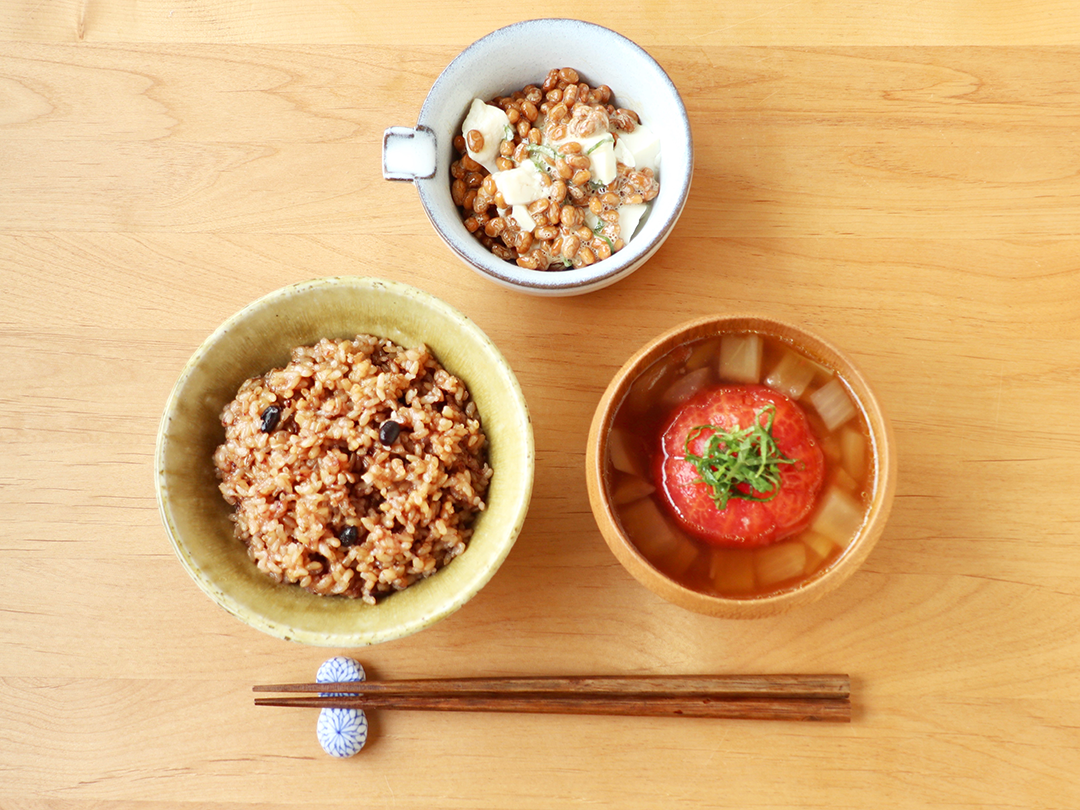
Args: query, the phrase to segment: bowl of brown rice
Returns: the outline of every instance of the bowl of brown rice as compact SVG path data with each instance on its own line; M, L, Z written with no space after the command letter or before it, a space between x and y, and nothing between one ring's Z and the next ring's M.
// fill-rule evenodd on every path
M205 340L185 366L167 402L156 444L156 480L158 505L172 547L189 575L219 606L251 626L276 637L317 646L352 647L383 642L412 634L454 613L489 581L507 556L523 524L531 496L534 468L533 436L527 405L512 370L493 343L473 322L441 300L408 285L375 278L339 277L313 280L277 290L242 309Z

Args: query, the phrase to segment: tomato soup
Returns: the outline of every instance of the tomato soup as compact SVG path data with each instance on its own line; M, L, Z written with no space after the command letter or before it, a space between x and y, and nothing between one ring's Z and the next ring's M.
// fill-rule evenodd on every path
M754 598L794 588L821 573L843 554L865 521L874 484L872 446L866 420L843 378L787 341L755 332L711 337L678 346L647 369L634 381L613 418L605 483L623 529L641 554L657 569L690 589L727 598Z

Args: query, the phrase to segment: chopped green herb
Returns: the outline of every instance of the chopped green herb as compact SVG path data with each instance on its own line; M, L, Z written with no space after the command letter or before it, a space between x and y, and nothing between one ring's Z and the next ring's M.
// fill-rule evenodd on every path
M614 137L609 137L601 140L588 149L584 154L589 155L594 151L599 148L606 143L610 143L614 144Z
M775 405L768 405L756 412L753 426L727 431L714 425L699 425L689 430L685 443L685 459L697 469L700 481L711 489L713 502L718 510L725 510L731 498L756 501L770 501L778 495L781 483L780 465L796 464L797 460L787 457L777 446L771 432L775 416ZM702 456L690 452L691 443L705 432L711 432ZM761 416L766 419L762 425Z
M512 141L514 138L514 130L509 124L504 127L504 140L508 140Z
M593 230L594 235L604 240L608 245L608 246L613 254L615 251L615 247L613 241L601 231L606 223L601 219Z
M559 158L559 153L553 148L544 144L535 144L529 143L526 150L531 154L539 152L545 155L554 161Z

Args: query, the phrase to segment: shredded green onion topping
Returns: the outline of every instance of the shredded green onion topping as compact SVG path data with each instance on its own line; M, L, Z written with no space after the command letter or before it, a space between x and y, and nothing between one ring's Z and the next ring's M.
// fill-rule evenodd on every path
M560 155L554 148L544 144L533 144L531 143L527 145L527 152L531 154L539 152L547 156L553 160L557 160Z
M605 241L612 252L615 252L615 247L612 240L602 232L605 223L601 220L593 231L594 235Z
M541 154L545 156L554 163L559 158L559 153L551 147L543 144L530 144L527 145L526 151L532 162L539 171L550 175L555 168L536 155Z
M795 464L796 460L788 457L778 448L771 432L775 416L775 405L767 405L757 412L752 426L728 431L713 425L697 425L689 431L685 443L685 459L696 468L700 476L697 480L710 488L713 501L718 510L725 510L731 498L764 502L777 497L781 485L780 465ZM692 442L705 432L711 432L702 456L691 453L690 448ZM749 487L749 493L738 488L742 485Z
M584 154L589 155L594 151L599 148L606 143L610 143L614 144L614 137L609 137L601 140L589 148Z

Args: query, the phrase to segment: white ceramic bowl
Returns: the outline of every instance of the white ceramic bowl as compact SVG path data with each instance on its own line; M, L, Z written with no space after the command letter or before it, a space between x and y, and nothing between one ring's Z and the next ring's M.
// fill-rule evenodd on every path
M383 172L386 179L414 181L425 211L438 234L459 258L485 277L512 289L540 295L575 295L599 289L626 277L649 259L670 234L686 203L693 172L693 149L688 116L677 89L660 65L643 49L618 33L597 25L570 19L537 19L509 25L480 39L457 56L435 81L421 109L416 127L392 127L384 135ZM551 68L573 67L589 85L608 84L619 106L635 110L645 125L658 134L661 144L659 172L660 190L639 230L621 251L586 268L557 271L528 270L494 256L469 234L451 197L449 167L454 158L453 142L473 98L489 99L541 81Z
M251 626L279 638L320 646L355 647L396 639L421 630L460 608L495 574L516 540L530 501L534 469L533 434L526 404L516 378L500 352L473 322L439 299L407 285L376 278L323 278L283 288L249 305L221 325L190 358L171 393L161 422L156 451L156 487L161 516L176 554L191 577L217 604ZM242 543L234 538L229 507L220 493L211 454L225 438L219 415L244 380L287 363L292 347L312 344L323 338L345 338L370 333L410 347L425 342L442 365L465 382L479 410L494 474L486 497L487 507L477 518L468 549L435 574L372 605L346 597L316 596L295 585L274 583L251 562Z

